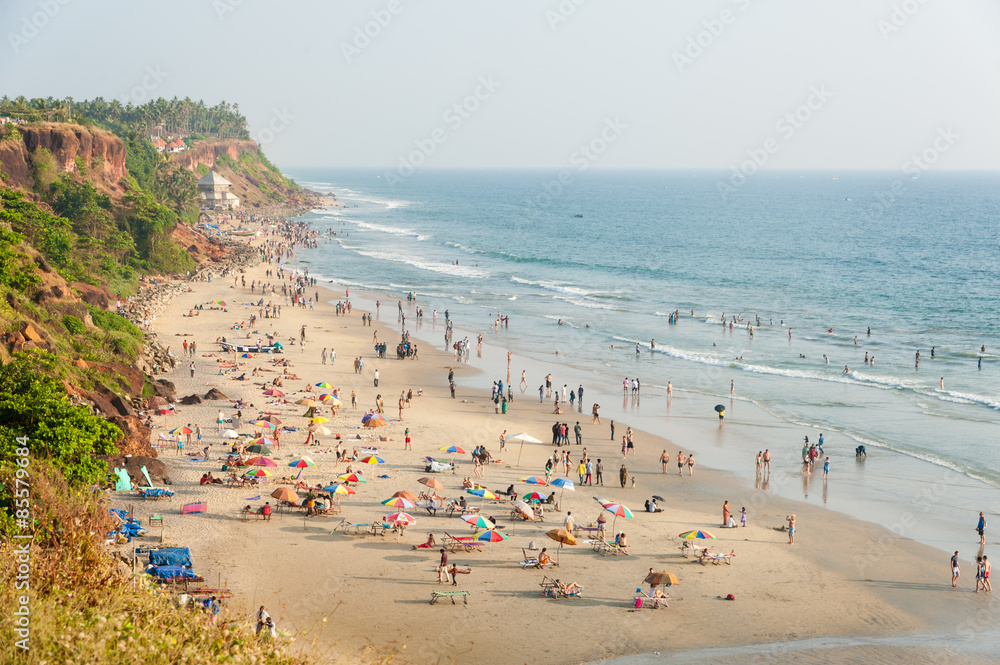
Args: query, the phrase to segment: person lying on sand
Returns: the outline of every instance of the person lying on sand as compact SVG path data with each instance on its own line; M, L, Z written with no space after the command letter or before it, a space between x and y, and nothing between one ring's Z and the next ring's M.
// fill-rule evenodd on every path
M433 534L428 534L428 538L424 543L417 545L411 546L415 549L430 549L434 548L435 544L435 540Z

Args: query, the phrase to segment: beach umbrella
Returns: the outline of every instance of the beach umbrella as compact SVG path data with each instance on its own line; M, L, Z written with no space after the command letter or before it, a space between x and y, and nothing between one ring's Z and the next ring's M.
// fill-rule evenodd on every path
M254 356L249 353L244 353L238 357L245 358L253 358Z
M534 512L528 504L521 500L517 500L512 502L513 509L530 521L534 521Z
M419 498L413 493L408 491L403 490L397 492L392 495L393 499L398 497L407 499L411 501L415 501Z
M518 482L523 482L527 484L540 485L544 486L548 484L545 480L536 476L531 476L519 479Z
M293 461L288 464L289 467L298 468L303 468L314 467L317 465L310 458L306 457L301 458Z
M191 434L194 430L185 426L175 428L168 433L176 435L181 434Z
M714 410L718 413L724 413L725 409L725 406L721 404L714 406Z
M375 465L385 463L385 460L375 455L371 455L360 459L360 463Z
M367 480L361 475L357 473L352 473L348 474L344 473L337 477L344 482L367 483Z
M262 436L252 442L255 444L268 446L272 446L275 442L272 440Z
M337 495L345 495L356 494L356 491L345 484L332 484L324 487L324 491L330 492Z
M473 535L476 539L476 540L490 543L490 558L492 561L492 544L495 542L501 542L507 540L508 536L502 532L494 529L489 529Z
M334 387L330 384L327 382L321 382L314 384L315 387L324 390L332 390Z
M429 477L422 477L416 481L436 491L443 491L443 484L438 479Z
M554 529L547 532L546 536L555 541L560 543L560 547L557 551L557 563L558 565L559 551L565 545L574 546L578 544L574 535L565 529Z
M326 418L321 416L317 417L313 417L310 421L311 424L320 424L325 423L330 421Z
M594 496L593 499L594 500L602 505L602 507L613 502L608 499L604 498L605 497Z
M401 524L405 526L415 523L415 518L404 512L398 512L390 515L385 518L385 521L395 524Z
M258 468L247 472L247 476L262 478L263 477L269 477L274 475L262 468Z
M316 409L316 407L310 406L304 414L302 414L302 417L310 418L310 419L314 417Z
M248 466L271 467L276 467L277 465L274 461L266 457L262 456L258 456L249 459L246 463Z
M567 489L571 491L575 491L575 487L573 481L567 478L557 478L551 481L551 485L561 488L560 497L560 504L562 501L564 493Z
M215 304L220 305L224 307L228 306L228 305L227 301L223 300L217 300L216 299Z
M398 509L412 509L416 507L416 504L412 501L402 497L393 497L381 502L384 505Z
M246 451L251 453L255 453L263 455L269 454L273 451L265 445L258 444L254 444L247 447Z
M466 451L460 447L456 446L448 446L439 448L439 451L450 453L461 454L465 454Z
M658 501L665 502L665 499L662 497L658 495L652 495L652 499L654 499Z
M467 489L466 491L471 494L475 496L482 497L483 499L482 507L486 506L484 501L488 499L495 500L499 498L496 494L489 490L482 488L484 489Z
M536 491L522 495L521 499L526 502L539 501L545 501L547 497Z
M221 432L220 436L224 438L234 439L239 437L239 434L235 431L231 429L226 429Z
M342 404L340 399L330 394L325 394L320 396L319 400L331 406L341 406Z
M649 573L643 581L653 587L663 584L666 586L674 586L679 585L679 581L675 575L666 571L661 571Z
M520 441L517 464L519 465L522 450L525 442L530 443L541 443L541 441L529 435L525 431L506 438L507 441Z
M292 490L286 487L282 487L274 490L271 494L271 496L279 500L294 503L300 502L300 498L298 494Z
M294 404L301 405L305 405L310 407L314 407L319 406L319 403L311 399L306 398L298 400Z
M263 394L267 396L284 397L286 394L281 390L274 388L264 390Z
M314 430L316 433L324 435L330 435L332 431L328 428L324 426L320 426Z
M475 528L492 530L495 526L490 520L481 515L470 514L468 515L462 515L460 518Z
M269 422L276 426L282 424L282 421L273 415L267 415L262 418L263 421Z
M614 503L611 503L604 505L604 509L614 515L612 532L614 528L618 516L621 516L627 519L632 519L634 516L631 510L622 504Z
M253 423L253 425L259 427L272 430L277 429L276 425L268 421L264 420L260 420Z
M706 531L698 530L692 530L679 534L679 538L688 540L697 539L715 539L715 536L710 533Z
M386 419L380 414L367 414L362 420L362 424L366 427L374 428L386 425L387 423Z

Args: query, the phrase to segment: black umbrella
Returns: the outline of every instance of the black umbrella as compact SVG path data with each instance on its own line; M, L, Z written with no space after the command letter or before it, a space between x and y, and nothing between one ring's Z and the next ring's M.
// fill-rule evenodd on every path
M720 404L715 406L715 411L719 413L723 412L725 410L725 406Z
M652 498L658 501L664 502L665 500L664 498L658 495L653 495Z

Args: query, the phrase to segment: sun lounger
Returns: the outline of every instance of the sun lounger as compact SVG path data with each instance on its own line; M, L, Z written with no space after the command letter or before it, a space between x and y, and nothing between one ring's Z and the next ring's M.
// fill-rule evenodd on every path
M436 604L439 599L446 598L451 598L452 604L456 604L456 597L463 597L464 604L468 605L468 597L471 593L467 590L443 592L434 590L429 604Z
M624 554L626 555L630 554L630 546L621 547L613 543L608 542L602 539L598 539L594 541L594 550L603 556Z
M686 558L689 552L693 553L696 557L700 557L703 553L708 551L709 547L703 547L696 544L689 540L684 540L681 549L682 555Z
M333 528L332 532L340 531L351 534L368 534L383 535L387 529L391 529L391 525L387 526L381 523L354 523L345 519Z
M139 488L138 493L141 498L145 500L157 500L164 497L169 499L175 493L164 488Z
M698 560L703 566L708 564L710 562L716 565L723 563L730 565L735 554L731 552L726 554L720 553L712 553L705 551L701 555Z
M589 534L599 533L600 529L597 527L582 526L578 524L574 524L573 530L574 536L582 533Z
M668 601L671 599L669 595L659 596L652 596L641 589L637 589L633 599L633 604L636 609L641 609L645 608L652 609L658 609L668 607Z
M443 544L444 547L454 553L459 551L470 552L480 552L483 542L478 540L471 536L462 536L456 537L445 532L445 538Z

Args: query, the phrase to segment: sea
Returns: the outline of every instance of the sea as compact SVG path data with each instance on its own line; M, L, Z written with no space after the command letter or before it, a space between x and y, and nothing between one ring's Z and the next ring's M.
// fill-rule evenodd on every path
M883 524L898 535L948 550L979 547L974 528L980 511L1000 519L1000 173L768 171L737 179L724 172L627 170L425 170L404 177L394 170L301 168L287 170L302 186L337 197L342 204L303 216L326 236L318 248L298 252L296 262L313 276L349 287L352 301L380 299L380 318L396 321L397 303L402 300L413 336L443 349L445 314L455 323L455 340L484 334L485 352L470 359L488 371L478 386L487 389L494 378L506 379L506 351L513 353L512 382L526 369L528 388L517 399L535 399L545 373L552 370L557 385L585 386L587 408L577 418L589 421L589 403L601 401L602 417L667 436L704 465L731 472L762 489ZM829 480L800 474L803 439L816 443L821 432L831 464ZM755 454L767 447L777 469L763 485L755 476ZM640 379L640 397L622 396L624 377ZM498 314L509 318L509 326L493 327ZM726 409L721 425L715 407Z

